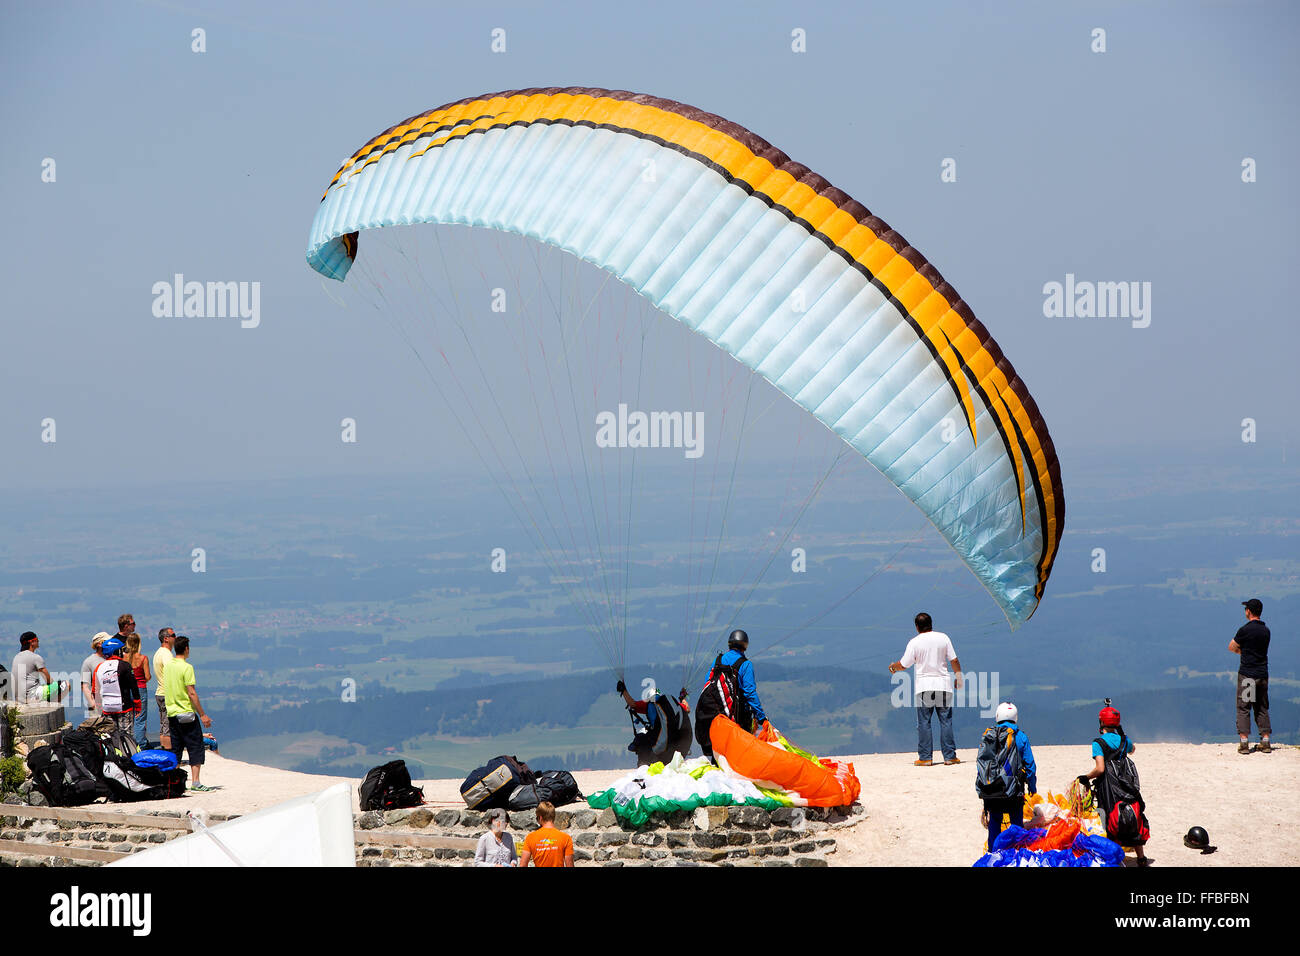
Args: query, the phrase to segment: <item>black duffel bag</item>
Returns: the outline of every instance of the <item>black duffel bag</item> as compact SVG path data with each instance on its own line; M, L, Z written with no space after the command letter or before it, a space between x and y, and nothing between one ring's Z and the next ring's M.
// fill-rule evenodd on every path
M137 766L130 760L114 755L104 757L102 768L102 779L113 800L119 802L131 802L175 798L185 795L188 775L185 769L178 767L166 771L155 768Z
M557 807L576 802L584 799L571 773L567 771L547 771L537 775L536 783L517 786L510 796L507 808L512 811L522 811L535 808L540 802L546 801Z
M469 809L481 811L494 808L507 808L511 796L518 787L535 784L536 777L526 764L511 756L494 757L485 765L476 769L465 779L460 788L461 795Z

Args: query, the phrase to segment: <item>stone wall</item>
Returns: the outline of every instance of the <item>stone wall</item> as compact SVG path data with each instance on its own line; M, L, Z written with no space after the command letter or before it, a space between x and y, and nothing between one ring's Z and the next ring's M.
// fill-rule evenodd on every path
M20 744L24 745L19 752L24 754L38 744L51 742L55 734L71 728L71 724L66 719L64 706L59 704L22 703L0 702L0 719L4 719L9 709L17 708L22 725L19 735L12 743L15 748Z
M74 821L61 821L4 815L0 807L0 840L88 849L138 852L186 834L187 830L172 828L157 828ZM0 851L0 866L94 866L99 864L82 861L24 856ZM146 812L142 815L178 817L178 813ZM91 805L80 809L103 809L102 805ZM221 822L215 816L210 822Z
M573 836L575 864L614 866L637 865L768 865L827 866L827 857L836 852L836 830L862 822L866 815L861 804L848 808L783 808L772 811L754 807L703 807L693 811L653 816L646 826L637 829L621 824L612 810L594 810L577 805L557 811L556 825ZM487 829L483 813L464 809L425 807L384 812L373 811L354 815L356 830L394 833L422 833L478 839ZM472 865L473 850L365 846L363 834L358 839L358 864L364 866L418 865ZM518 844L536 825L533 811L509 813L510 827Z
M595 810L577 804L557 810L556 824L573 836L576 864L584 866L738 866L826 866L837 848L836 834L867 819L861 804L846 808L783 808L772 811L754 807L704 807L691 812L656 815L640 829L622 824L611 810ZM408 834L476 841L487 829L484 813L461 808L420 807L411 809L354 813L358 866L471 866L473 861L472 843L462 847L400 846L388 842ZM80 848L139 851L185 834L186 830L123 824L58 821L5 815L0 805L0 839ZM26 857L0 852L0 866L96 865L83 862ZM509 813L510 829L518 844L537 825L533 811ZM123 804L123 810L139 816L181 817L180 811L140 811ZM213 813L209 822L213 825L231 817ZM101 804L83 809L102 810Z

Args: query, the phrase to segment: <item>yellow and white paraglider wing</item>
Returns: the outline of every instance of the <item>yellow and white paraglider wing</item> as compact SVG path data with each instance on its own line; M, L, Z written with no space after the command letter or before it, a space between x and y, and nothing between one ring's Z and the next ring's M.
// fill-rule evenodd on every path
M554 245L615 274L666 313L708 338L816 417L882 472L928 516L1002 607L1014 628L1030 617L1043 594L1063 531L1064 503L1056 454L1035 403L991 336L933 266L866 208L749 131L724 119L669 100L617 91L572 88L526 90L471 98L418 115L376 136L352 156L330 181L313 223L306 257L321 274L343 280L357 254L359 231L393 225L457 223L508 231Z

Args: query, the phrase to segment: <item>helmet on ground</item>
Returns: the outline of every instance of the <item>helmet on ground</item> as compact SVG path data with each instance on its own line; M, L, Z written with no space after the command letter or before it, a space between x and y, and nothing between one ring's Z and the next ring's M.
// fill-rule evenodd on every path
M728 646L731 648L744 648L748 646L749 640L747 633L743 630L737 629L730 633L728 640Z
M1121 722L1121 716L1119 711L1110 706L1106 706L1100 711L1098 716L1099 722L1103 727L1118 727Z
M998 722L1009 720L1014 722L1018 721L1018 710L1015 705L1009 702L1003 702L998 705L995 714L995 720Z
M112 637L107 640L103 641L99 648L102 655L107 658L117 655L125 645L121 640L115 637Z
M1192 849L1201 851L1203 855L1215 852L1216 847L1209 845L1209 839L1207 831L1203 828L1198 826L1192 826L1184 837L1184 845Z

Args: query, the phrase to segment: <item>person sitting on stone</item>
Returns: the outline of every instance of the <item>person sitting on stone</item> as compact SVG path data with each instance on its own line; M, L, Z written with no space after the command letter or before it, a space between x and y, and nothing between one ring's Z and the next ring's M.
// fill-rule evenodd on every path
M38 652L39 638L33 631L23 632L20 638L20 650L11 663L14 683L13 691L14 699L20 702L56 703L61 700L69 686L67 681L52 681L44 659Z

